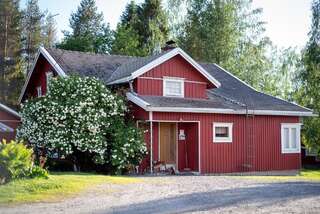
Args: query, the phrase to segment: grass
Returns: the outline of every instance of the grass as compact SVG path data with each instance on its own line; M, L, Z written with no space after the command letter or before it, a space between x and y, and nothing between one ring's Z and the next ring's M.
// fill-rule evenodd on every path
M242 176L240 177L251 179L263 180L270 181L307 181L320 182L320 170L318 169L305 169L301 170L300 174L299 174L295 176Z
M138 179L134 178L115 176L107 176L94 174L84 173L54 173L49 176L49 179L24 179L13 181L5 185L0 186L0 204L21 203L31 202L50 201L57 201L62 199L66 197L74 195L84 191L90 187L104 183L124 184L123 185L131 183L138 182Z

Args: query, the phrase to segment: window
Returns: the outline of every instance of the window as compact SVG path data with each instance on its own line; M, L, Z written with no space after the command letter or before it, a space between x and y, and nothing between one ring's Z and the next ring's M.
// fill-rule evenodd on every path
M165 96L180 97L184 97L184 80L180 78L164 78L163 83L163 95Z
M231 143L232 141L232 133L233 123L213 123L213 142L216 143Z
M51 72L47 72L46 75L46 92L50 91L49 90L49 84L53 76L53 73Z
M282 153L300 153L300 124L281 124L281 143Z
M42 96L42 91L41 86L38 86L37 89L37 96L40 97Z
M14 130L8 126L2 123L0 123L0 132L13 132Z

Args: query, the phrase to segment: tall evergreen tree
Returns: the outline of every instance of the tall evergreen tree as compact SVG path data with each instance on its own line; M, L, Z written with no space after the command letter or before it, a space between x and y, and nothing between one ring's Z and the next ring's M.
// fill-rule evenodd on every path
M95 0L82 0L76 12L72 14L69 22L73 32L65 32L65 37L61 44L57 46L63 49L74 50L91 52L100 53L109 53L112 40L112 32L109 26L105 24L103 19L103 14L98 12L97 13L98 9L96 5Z
M17 102L17 94L19 93L23 80L22 60L20 56L21 48L21 14L19 10L19 0L0 0L0 102L2 102L11 105L15 105Z
M309 40L303 53L301 64L301 68L298 77L299 82L297 89L297 100L302 104L314 110L318 113L320 112L320 46L320 0L314 0L312 4L312 20L311 29L309 33ZM317 150L320 155L320 118L317 117L305 119L303 131L304 137L302 138L304 143L309 147Z
M45 19L45 20L44 24L42 28L43 45L46 47L53 47L57 41L57 35L56 23L54 17L51 13L48 13Z
M44 14L40 9L38 0L28 0L27 3L26 8L23 12L23 48L27 64L27 71L31 70L32 63L40 45L42 44L42 37L41 33L42 25L42 20L44 16Z
M121 17L121 21L117 27L115 34L115 39L113 43L112 51L113 53L138 56L143 56L152 54L160 49L168 39L169 35L168 19L165 11L162 7L162 0L145 0L145 2L138 6L133 0L127 6Z

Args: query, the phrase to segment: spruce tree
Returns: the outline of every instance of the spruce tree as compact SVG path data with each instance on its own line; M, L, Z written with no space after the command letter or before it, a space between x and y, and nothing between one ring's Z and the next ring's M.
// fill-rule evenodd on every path
M62 42L57 46L63 49L72 50L91 52L100 53L109 53L112 40L112 32L108 24L107 26L104 22L103 14L98 12L98 9L96 5L95 0L82 0L76 12L72 14L69 22L73 32L65 32L65 37Z
M307 44L303 53L301 64L301 68L299 72L298 77L297 98L298 102L310 108L315 110L316 114L320 112L320 48L320 0L314 0L312 4L312 20L311 29L309 33L309 40ZM303 143L308 147L317 150L320 155L320 120L319 116L312 118L307 118L304 120L303 135Z
M19 0L0 0L0 102L10 105L14 105L17 104L17 96L20 91L23 80L23 65L22 60L20 56L21 52L21 14L19 10Z
M23 12L23 48L25 56L25 59L27 63L27 69L28 73L31 68L35 56L39 48L42 43L42 37L41 33L42 27L42 20L44 16L44 14L40 9L38 0L28 0L27 3L26 8Z

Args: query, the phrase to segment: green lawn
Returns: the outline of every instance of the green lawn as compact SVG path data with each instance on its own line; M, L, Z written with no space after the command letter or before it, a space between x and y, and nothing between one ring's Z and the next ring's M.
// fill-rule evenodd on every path
M85 173L54 173L49 176L49 179L25 179L13 181L5 185L0 186L0 204L16 203L27 202L33 202L59 200L63 199L65 197L73 195L85 190L90 187L103 183L110 182L108 183L126 184L136 182L138 182L138 179L134 178L114 176L108 176Z
M295 180L306 181L311 181L320 182L320 170L318 169L314 170L308 169L304 169L302 170L301 170L300 174L295 176L240 176L243 178L254 179L270 181L291 181Z

